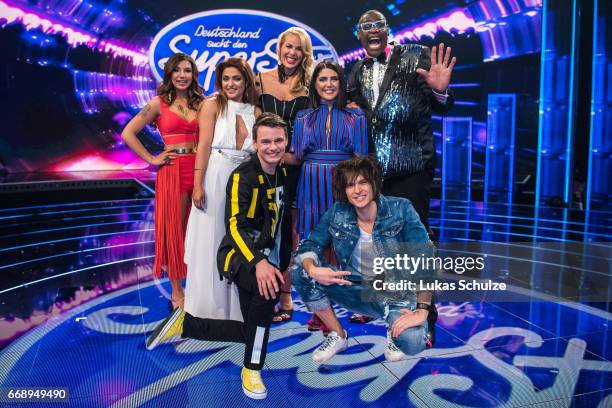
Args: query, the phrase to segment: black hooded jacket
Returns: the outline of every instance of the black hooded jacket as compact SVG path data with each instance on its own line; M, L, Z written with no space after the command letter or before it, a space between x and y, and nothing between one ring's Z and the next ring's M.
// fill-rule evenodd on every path
M291 232L290 211L283 195L286 178L286 171L284 167L279 165L276 169L276 176L269 176L264 173L257 155L253 154L249 160L239 165L232 173L228 181L226 192L226 207L225 214L226 234L221 243L217 255L217 265L221 278L226 278L231 282L240 270L251 271L260 260L269 258L269 253L275 248L275 231L280 227L279 265L274 265L282 271L289 265L291 249ZM283 203L282 208L278 208L275 198L277 192ZM272 183L276 184L276 189Z

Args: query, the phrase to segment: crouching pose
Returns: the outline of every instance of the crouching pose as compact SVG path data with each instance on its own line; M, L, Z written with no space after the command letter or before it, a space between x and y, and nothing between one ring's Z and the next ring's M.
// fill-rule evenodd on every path
M347 348L347 334L340 324L330 304L331 300L354 312L373 317L386 319L388 324L385 356L388 361L399 361L406 355L415 355L431 345L429 335L428 316L431 305L431 292L405 292L398 296L368 298L364 292L366 280L371 282L377 275L372 272L375 258L393 258L404 249L410 257L432 256L433 247L415 209L408 199L382 196L380 190L382 181L378 164L368 157L355 157L340 163L334 173L332 185L335 202L325 214L306 240L300 244L295 259L297 265L292 271L292 281L309 310L316 313L331 331L322 344L313 352L313 361L323 363ZM331 269L323 257L323 251L330 243L333 247L341 270ZM419 271L420 275L408 274L407 278L414 280L415 276L427 276L428 271ZM403 278L404 271L395 270L396 276Z
M244 367L241 374L244 393L251 398L262 399L268 395L261 377L261 371L265 361L270 327L281 285L284 281L281 273L289 264L291 245L291 224L284 196L285 170L280 164L287 144L286 123L278 116L271 113L264 113L257 119L253 128L253 145L256 151L247 162L242 163L231 173L226 189L226 234L221 242L217 255L217 266L221 277L237 286L241 311L244 321L204 318L186 315L183 326L183 336L203 340L245 342Z

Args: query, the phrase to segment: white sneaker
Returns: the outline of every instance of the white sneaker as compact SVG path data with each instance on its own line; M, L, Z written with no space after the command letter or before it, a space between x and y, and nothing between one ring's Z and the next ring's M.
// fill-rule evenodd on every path
M322 363L331 359L334 355L347 349L348 345L348 340L339 336L337 332L331 330L323 342L313 353L313 361L318 363Z
M389 331L387 331L387 345L384 351L385 360L389 362L394 362L402 360L407 357L401 350L401 349L396 346L392 339Z

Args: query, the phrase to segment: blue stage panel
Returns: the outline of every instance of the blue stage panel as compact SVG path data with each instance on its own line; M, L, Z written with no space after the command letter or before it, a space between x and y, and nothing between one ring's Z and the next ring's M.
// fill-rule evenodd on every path
M605 19L609 16L610 5L598 0L594 0L593 35L593 47L591 101L590 142L588 156L588 173L586 197L587 210L595 210L599 209L610 211L612 207L612 180L609 176L612 172L612 65L610 61L610 53L612 49L612 44L610 40L610 28Z
M469 201L471 196L472 136L472 117L443 117L443 129L442 136L443 140L442 183L442 201L449 200L462 200Z
M576 81L575 59L577 31L576 22L576 0L567 0L555 1L543 0L541 61L540 74L540 93L536 193L534 205L538 206L550 199L556 197L566 203L571 201L571 185L573 177L573 148L575 127Z
M515 143L516 113L516 94L488 94L488 103L487 134L486 150L484 200L485 204L491 202L503 202L511 204L513 199Z

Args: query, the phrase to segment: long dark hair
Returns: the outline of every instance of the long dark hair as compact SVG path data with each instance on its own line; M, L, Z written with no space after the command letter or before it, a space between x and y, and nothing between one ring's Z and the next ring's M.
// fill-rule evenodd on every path
M335 101L337 108L346 108L347 102L346 89L346 85L343 70L336 62L330 61L320 61L315 67L309 85L309 99L312 108L316 108L321 104L320 100L321 98L317 92L316 87L316 81L320 73L323 69L328 68L336 72L339 78L339 91Z
M222 74L225 69L231 67L238 69L245 80L245 88L241 102L257 105L258 101L258 93L255 84L255 78L252 70L248 63L243 59L235 57L230 57L216 66L215 71L215 87L218 93L216 96L216 101L219 113L224 113L228 103L228 97L223 93L222 84Z
M190 63L192 71L192 81L187 91L187 103L189 108L193 110L198 110L200 103L204 100L202 89L198 82L199 73L195 61L189 55L182 53L175 53L169 58L164 67L164 73L162 82L157 89L157 95L170 106L175 101L177 96L172 81L172 74L177 68L180 62L187 61Z

